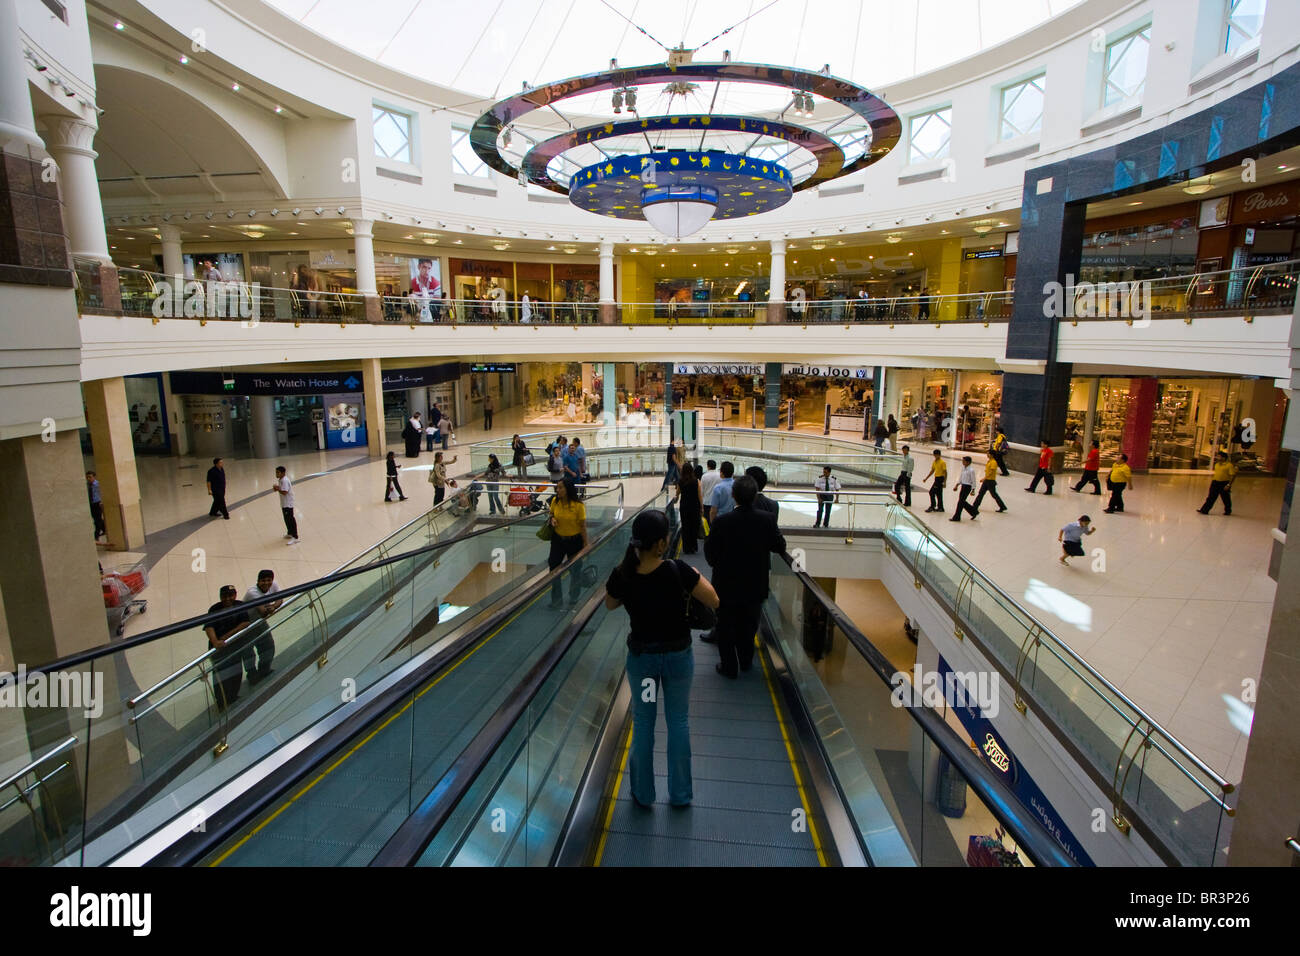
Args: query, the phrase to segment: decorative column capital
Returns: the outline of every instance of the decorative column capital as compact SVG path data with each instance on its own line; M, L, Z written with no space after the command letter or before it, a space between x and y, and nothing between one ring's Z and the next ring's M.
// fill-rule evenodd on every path
M614 253L614 242L610 240L601 240L599 244L599 255L601 258L612 257Z
M166 243L181 243L181 230L179 226L167 223L159 224L159 231L160 241Z
M352 218L353 238L373 238L373 228L374 220L370 219L356 218Z
M52 155L66 154L81 155L93 159L97 158L97 152L91 148L97 129L96 125L81 118L55 115L45 115L40 118L47 129L46 148Z
M783 238L770 240L771 253L774 255L784 255L786 251L786 240Z

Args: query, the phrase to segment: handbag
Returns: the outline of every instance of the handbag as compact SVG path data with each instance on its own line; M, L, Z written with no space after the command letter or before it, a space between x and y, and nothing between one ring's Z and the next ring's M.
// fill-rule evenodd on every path
M542 526L536 531L536 536L543 541L551 541L554 536L555 532L550 520L550 513L549 508L546 511L546 520Z
M686 590L681 578L680 570L676 560L669 560L668 562L686 597L685 609L684 613L688 627L692 630L709 630L714 628L716 624L716 615L714 610L701 603Z
M535 459L533 453L527 453L523 456L522 463L526 466L530 466L535 464Z

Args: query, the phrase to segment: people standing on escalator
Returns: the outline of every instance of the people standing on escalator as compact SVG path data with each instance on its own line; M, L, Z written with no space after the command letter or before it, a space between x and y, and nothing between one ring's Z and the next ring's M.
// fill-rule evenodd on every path
M714 610L719 607L719 597L707 579L684 561L663 560L669 544L670 525L663 511L648 510L638 514L632 523L632 537L622 563L611 572L606 584L605 607L612 610L625 606L630 620L626 673L633 700L633 733L629 756L631 794L636 805L646 810L655 802L654 735L659 699L664 701L669 801L674 807L688 807L693 799L689 726L689 700L694 668L688 612L689 597Z
M552 528L547 569L554 570L566 562L576 565L579 561L578 555L588 547L585 506L578 498L577 486L570 477L564 477L555 484L555 496L550 503L549 522ZM580 569L574 566L569 570L569 607L576 607L581 583ZM552 580L550 609L562 608L563 589L559 575Z
M221 611L229 612L210 621L204 628L210 647L216 651L211 657L212 684L215 704L218 712L223 712L237 698L243 679L242 656L244 642L238 639L239 634L249 626L248 611L239 609L238 591L235 585L222 585L219 591L219 602L209 607L208 614L214 614Z
M703 501L700 483L693 467L683 467L679 482L679 509L681 524L682 554L698 554L698 542L700 534L703 511Z

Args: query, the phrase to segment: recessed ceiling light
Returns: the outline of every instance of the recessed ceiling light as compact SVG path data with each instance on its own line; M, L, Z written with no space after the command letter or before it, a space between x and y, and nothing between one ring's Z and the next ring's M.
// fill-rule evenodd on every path
M835 262L837 260L833 257L832 257L828 260L831 262Z
M1126 204L1131 207L1134 206L1138 206L1142 205L1142 201L1133 201Z
M187 65L189 62L189 57L183 54L179 56L179 63L182 65Z
M278 105L274 107L274 111L277 115L283 113L283 107Z
M635 247L631 247L629 251L634 254L638 252L638 249Z
M295 236L299 235L298 231L293 231L288 233L288 235Z
M113 25L115 30L122 31L126 28L120 20L116 20Z
M1276 166L1278 171L1287 171L1292 168L1291 166L1284 164Z
M234 82L231 87L232 91L238 92L240 90L240 86L238 82Z

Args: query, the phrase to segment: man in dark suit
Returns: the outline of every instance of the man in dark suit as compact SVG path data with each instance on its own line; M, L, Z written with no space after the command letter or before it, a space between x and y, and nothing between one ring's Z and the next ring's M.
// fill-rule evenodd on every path
M759 488L753 478L746 475L735 480L731 491L737 507L732 511L717 518L705 543L705 557L713 570L712 581L722 602L717 613L716 640L720 656L716 671L726 677L735 678L738 670L748 671L751 667L761 606L769 592L770 554L782 554L785 550L785 542L772 515L754 509Z
M758 490L754 505L755 510L770 514L779 523L779 503L766 497L763 491L768 482L768 477L764 469L758 466L751 466L745 470L745 474L754 479Z

